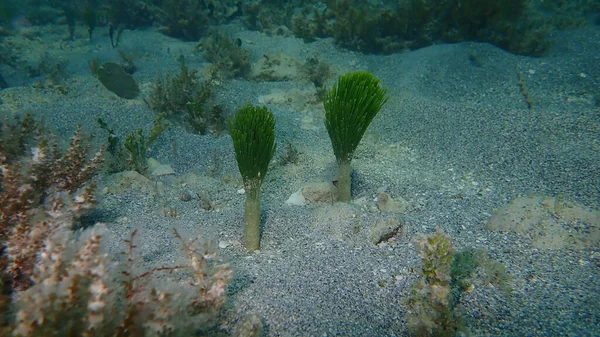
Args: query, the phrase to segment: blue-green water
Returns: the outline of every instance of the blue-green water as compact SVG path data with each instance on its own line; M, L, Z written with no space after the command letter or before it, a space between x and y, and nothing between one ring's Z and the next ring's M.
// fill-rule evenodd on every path
M138 1L3 1L0 5L0 230L2 278L0 336L39 336L455 336L599 336L600 216L600 4L596 1L332 1ZM341 159L336 157L331 143L353 140L328 133L326 118L340 75L366 70L376 77L389 98L370 123L350 159L350 202L339 201ZM247 104L267 108L274 118L276 151L256 179L241 174L227 120ZM244 230L246 198L260 197L260 251L248 252ZM355 135L349 112L361 113L361 85L345 98L338 123ZM258 133L246 141L249 152L264 134Z

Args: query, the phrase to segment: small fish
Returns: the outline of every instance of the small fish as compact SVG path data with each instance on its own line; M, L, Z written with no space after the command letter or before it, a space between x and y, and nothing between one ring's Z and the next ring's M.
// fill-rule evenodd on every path
M114 37L114 32L115 32L113 24L109 24L109 35L111 43L112 48L115 48Z

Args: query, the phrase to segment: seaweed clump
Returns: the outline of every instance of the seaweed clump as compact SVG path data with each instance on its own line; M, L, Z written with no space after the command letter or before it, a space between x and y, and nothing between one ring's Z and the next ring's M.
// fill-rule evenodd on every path
M561 29L567 29L581 27L591 24L600 24L600 2L593 0L547 0L539 2L539 6L543 13L549 16L549 21L555 26Z
M437 228L435 233L419 237L414 241L423 265L420 275L420 279L414 283L407 303L410 310L409 317L407 324L410 332L417 336L455 336L466 331L459 307L460 301L464 293L473 291L475 284L493 286L507 296L511 293L510 278L505 266L501 263L489 257L484 250L469 248L457 253L450 237Z
M107 0L107 5L104 9L108 19L114 26L132 29L150 26L154 22L158 19L157 15L158 11L156 7L145 1L133 0Z
M346 0L338 3L328 2L329 6L335 14L334 37L339 44L345 47L370 52L392 52L402 48L418 48L440 42L449 42L472 41L489 42L518 54L537 55L544 51L547 47L546 31L535 21L531 12L527 10L526 1L522 0L503 2L491 0L478 1L470 0L417 0L402 2L396 8L390 7L379 10L358 7L350 1ZM356 22L353 26L350 22Z
M197 48L204 51L203 55L205 59L212 63L219 73L225 78L236 77L244 77L249 73L251 68L250 57L250 52L242 47L242 43L241 39L233 37L229 35L213 31L210 35L205 38L202 42L198 44Z
M255 1L243 3L243 15L242 20L250 29L264 32L268 34L285 35L292 33L287 26L286 28L287 23L291 22L293 16L296 11L296 7L313 1L288 1L267 0L263 1Z
M205 13L202 5L202 1L188 0L167 0L161 8L159 17L161 22L164 26L160 28L160 31L169 36L188 41L196 41L206 33L208 29L209 21L208 17Z
M408 303L410 310L410 316L407 323L409 329L415 336L454 336L457 332L462 330L461 318L456 316L449 303L451 275L450 271L455 249L451 242L451 238L439 230L433 234L416 238L415 243L423 264L420 279L413 286Z
M197 41L208 32L209 24L220 24L228 22L240 14L238 0L204 0L200 1L192 0L159 0L153 1L131 0L108 0L108 5L106 9L108 18L118 31L124 28L132 29L146 27L155 24L160 26L160 31L166 35L187 41Z
M327 92L325 85L332 75L331 65L327 63L321 61L316 57L309 57L304 64L300 68L303 77L313 84L316 90L316 94L319 98L323 98Z
M228 124L232 139L236 159L240 173L243 179L246 198L244 206L244 240L246 249L253 251L260 249L260 189L268 169L269 164L275 152L276 148L274 127L275 121L273 114L268 108L248 104L240 109L230 120Z
M333 37L337 44L342 47L367 53L390 53L427 46L440 42L478 41L491 43L515 53L529 55L539 55L549 46L548 37L549 27L530 2L525 0L505 1L483 0L407 0L396 2L384 2L383 6L376 6L356 0L325 0L321 2L294 2L278 7L274 5L252 3L245 6L245 16L243 20L249 28L268 32L281 30L281 25L305 41L310 42L322 37ZM265 19L268 13L278 13Z
M167 75L164 80L158 79L149 97L148 103L151 108L159 113L164 113L167 119L171 120L185 127L188 132L199 134L205 134L209 131L219 132L225 129L224 109L219 104L212 104L213 86L212 77L202 82L198 80L196 71L190 70L187 66L183 57L180 57L180 72L176 76L171 78Z
M35 119L31 114L27 113L22 116L17 116L11 120L5 117L3 120L0 120L0 151L6 158L11 159L17 158L24 155L28 149L34 145L38 137L42 132L43 128L43 123L40 121Z
M32 78L36 77L39 79L32 85L36 88L41 89L52 89L58 93L66 94L68 90L64 84L67 77L66 69L68 62L64 59L59 59L58 61L52 58L51 54L45 53L40 57L40 59L36 66L27 66L28 76Z
M42 122L36 120L30 115L26 115L22 118L0 124L0 135L3 141L0 147L0 225L0 277L4 286L8 287L9 292L26 290L33 285L35 262L46 238L52 234L54 220L63 220L68 218L74 221L95 203L93 192L96 185L91 181L103 160L103 149L100 149L89 159L90 147L80 127L73 133L68 150L61 151L53 137L45 128ZM48 222L42 221L47 213ZM71 211L63 213L67 208Z
M147 174L148 165L147 160L147 153L150 147L154 142L166 129L170 125L164 119L164 114L159 114L154 121L148 134L143 129L139 128L127 134L123 140L101 119L97 120L99 127L108 133L107 139L105 168L112 173L127 170L134 170L143 175Z
M219 258L215 246L198 238L186 239L174 230L174 236L181 246L185 258L175 265L141 268L135 230L126 238L120 261L116 262L109 253L107 240L110 233L104 224L98 224L83 230L75 230L82 221L82 216L94 208L94 177L102 157L102 149L89 159L88 153L90 149L80 128L76 130L67 149L63 152L54 145L49 134L38 134L30 116L0 126L0 134L4 140L14 136L22 141L11 144L0 143L0 315L0 336L7 336L167 336L218 335L220 317L226 298L226 289L232 275L230 267ZM247 336L256 336L262 327L262 320L249 315L234 328ZM30 153L25 145L30 138L35 146Z

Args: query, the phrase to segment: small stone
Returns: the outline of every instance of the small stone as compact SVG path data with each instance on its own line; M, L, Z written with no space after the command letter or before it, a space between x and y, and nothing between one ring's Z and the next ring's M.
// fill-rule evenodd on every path
M318 182L312 183L302 188L302 194L305 199L309 202L314 203L320 202L325 203L332 203L338 200L338 191L336 186L331 182L325 181Z
M286 204L291 205L302 206L306 205L306 200L302 193L302 188L292 194L285 202Z
M192 198L191 194L187 191L183 191L180 196L180 200L186 202L191 200Z
M146 162L147 166L147 170L148 172L152 172L157 167L160 165L160 162L154 158L148 158Z
M393 200L389 194L383 192L378 195L377 201L377 205L379 210L383 212L393 212L400 213L405 211L408 205L408 203L403 198L399 197L397 202Z
M384 243L391 239L392 237L400 235L405 223L403 219L390 218L392 219L383 219L376 222L371 228L369 237L372 244L377 245Z
M175 174L175 172L170 165L166 164L160 164L151 171L151 175L154 176L173 175Z

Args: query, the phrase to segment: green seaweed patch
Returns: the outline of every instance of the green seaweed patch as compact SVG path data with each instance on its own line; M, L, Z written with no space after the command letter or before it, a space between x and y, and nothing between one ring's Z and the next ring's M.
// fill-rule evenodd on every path
M150 130L147 134L143 129L139 128L127 134L122 142L121 139L108 124L101 119L97 119L97 123L99 127L108 133L106 149L107 153L107 157L105 163L105 168L108 172L113 173L129 170L134 170L143 175L147 174L148 168L147 152L152 143L162 134L169 125L165 120L165 114L159 114L154 121Z
M449 302L451 278L450 270L455 249L451 242L451 238L438 229L435 233L425 236L420 236L414 241L422 262L421 277L413 284L410 297L406 300L410 312L407 321L407 327L411 334L418 336L453 336L464 330L461 318L453 309Z
M501 292L508 297L512 291L512 279L504 264L490 257L483 249L468 248L455 254L450 268L451 280L450 285L451 289L450 300L450 305L455 308L460 301L462 293L473 291L476 284L496 287Z
M212 63L225 78L238 77L244 77L248 75L251 69L250 52L242 47L242 40L234 37L228 34L221 33L217 31L212 31L210 35L197 44L196 49L204 51L203 55L205 59Z
M164 121L165 115L163 114L159 114L154 121L150 131L148 135L140 128L126 135L123 145L128 154L127 162L130 167L141 174L146 174L148 169L147 156L147 152L150 146L164 131L169 125L168 123Z
M177 75L173 76L166 75L165 79L157 79L156 83L149 96L147 102L151 109L159 113L164 113L167 119L171 120L185 127L186 131L197 134L205 134L208 132L214 132L219 133L225 129L224 109L221 105L213 103L213 89L218 81L215 77L219 75L215 72L211 72L208 78L200 82L196 71L190 69L186 66L184 58L179 57L180 71Z
M511 278L506 268L502 263L491 258L481 249L468 248L460 252L456 252L450 237L438 229L435 233L418 237L415 242L422 263L421 276L413 285L411 289L411 294L407 301L409 312L407 327L412 334L418 336L454 336L467 330L464 324L464 315L459 305L463 294L474 290L478 286L492 286L508 296L512 291Z
M473 248L468 248L463 251L456 253L452 262L450 272L452 277L451 280L452 295L457 299L458 294L469 290L472 286L471 277L479 265L482 257L485 253L481 250L477 250Z

